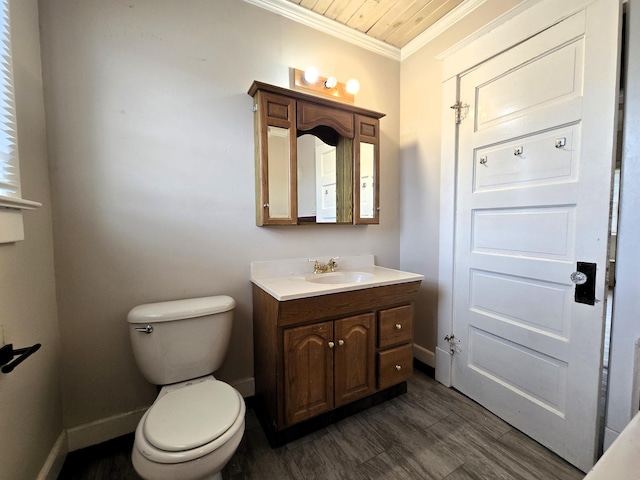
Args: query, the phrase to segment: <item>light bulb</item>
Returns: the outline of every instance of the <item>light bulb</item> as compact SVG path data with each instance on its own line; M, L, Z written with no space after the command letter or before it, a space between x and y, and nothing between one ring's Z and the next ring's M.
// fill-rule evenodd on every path
M305 70L303 77L306 83L313 84L318 80L319 75L318 71L315 67L311 66Z
M325 88L330 89L336 87L337 83L337 79L335 77L329 76L324 83Z
M360 85L358 81L359 80L353 79L349 79L346 84L346 88L347 92L353 95L354 95L359 91Z

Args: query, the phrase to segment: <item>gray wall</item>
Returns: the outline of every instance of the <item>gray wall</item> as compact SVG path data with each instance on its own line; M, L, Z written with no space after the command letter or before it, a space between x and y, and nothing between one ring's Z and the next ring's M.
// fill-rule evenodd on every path
M142 1L96 0L47 0L40 3L43 66L53 202L57 289L63 366L62 383L65 428L123 413L151 403L156 391L139 373L132 357L125 320L128 310L141 303L226 293L237 300L234 329L227 359L217 377L232 382L253 376L252 313L249 262L257 260L327 255L374 253L379 265L399 267L399 124L400 64L237 0ZM290 67L304 68L311 64L343 81L356 76L362 85L355 104L388 114L381 121L381 223L377 226L333 226L273 228L255 227L252 99L245 93L254 79L287 87Z
M35 479L62 431L62 412L59 377L60 365L60 344L56 311L51 210L47 164L45 126L38 26L37 0L13 0L10 5L13 39L14 71L20 163L23 197L43 203L42 209L24 212L25 241L0 245L0 345L12 343L15 349L41 343L42 348L9 374L0 374L0 479Z
M416 302L416 316L414 340L419 347L415 353L419 358L435 367L435 351L437 331L439 243L440 201L442 78L442 63L435 57L518 4L522 0L490 0L472 13L412 55L401 62L401 128L400 135L401 155L400 160L401 210L400 233L401 268L426 275ZM443 332L442 336L451 332Z

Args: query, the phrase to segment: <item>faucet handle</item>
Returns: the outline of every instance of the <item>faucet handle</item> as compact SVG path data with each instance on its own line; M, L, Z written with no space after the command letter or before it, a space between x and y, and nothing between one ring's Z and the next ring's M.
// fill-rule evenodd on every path
M327 264L332 272L338 267L336 260L340 258L338 255L337 257L331 258Z

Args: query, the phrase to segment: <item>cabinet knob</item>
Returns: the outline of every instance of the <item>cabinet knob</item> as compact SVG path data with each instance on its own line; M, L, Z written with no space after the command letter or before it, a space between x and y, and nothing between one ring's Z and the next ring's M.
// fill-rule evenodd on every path
M329 343L328 341L328 346L330 349L334 348L335 345L334 342L330 341Z
M345 343L343 339L341 339L338 341L338 345L341 346L345 344L343 343Z
M402 329L402 325L400 323L396 323L398 324L395 324L395 328L398 330L401 330Z
M396 364L395 367L396 370L399 371L403 368L401 366Z

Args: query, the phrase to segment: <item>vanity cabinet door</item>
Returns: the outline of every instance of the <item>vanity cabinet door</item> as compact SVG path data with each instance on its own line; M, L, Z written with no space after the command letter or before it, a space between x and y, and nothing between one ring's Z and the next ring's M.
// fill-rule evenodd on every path
M354 224L379 224L379 190L380 168L379 135L379 119L356 114L354 115L355 121L354 156L354 183L353 188L354 210Z
M257 226L297 224L297 145L295 100L284 96L266 92L258 92L255 97L257 106L255 126L256 146L256 216Z
M334 367L335 385L335 406L338 407L369 395L375 392L375 313L368 313L335 321L335 363Z
M285 329L283 342L284 365L285 422L287 426L300 422L332 409L334 404L333 359L334 344L333 339L333 322L323 322L317 324Z

